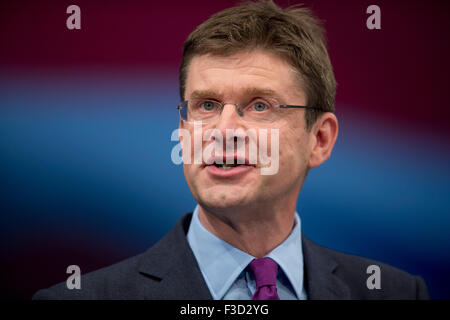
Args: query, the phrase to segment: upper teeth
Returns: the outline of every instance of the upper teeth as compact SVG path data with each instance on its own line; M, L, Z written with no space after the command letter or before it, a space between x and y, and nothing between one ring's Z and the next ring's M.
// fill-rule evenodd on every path
M215 163L215 166L221 169L228 170L226 169L230 169L238 165L236 164L219 164Z

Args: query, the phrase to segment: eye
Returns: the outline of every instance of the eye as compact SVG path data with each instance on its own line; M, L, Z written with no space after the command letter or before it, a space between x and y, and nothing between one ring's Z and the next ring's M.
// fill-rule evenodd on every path
M253 104L252 109L254 109L256 111L261 112L266 110L269 109L269 106L266 104L262 102L257 102Z
M209 111L211 111L215 109L215 103L212 101L205 101L203 102L202 102L201 106L204 110Z

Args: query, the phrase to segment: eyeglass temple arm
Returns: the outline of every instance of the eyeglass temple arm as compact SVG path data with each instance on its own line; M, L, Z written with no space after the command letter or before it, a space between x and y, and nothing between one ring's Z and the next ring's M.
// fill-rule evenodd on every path
M177 107L178 110L180 110L185 107L187 107L187 101L181 101L179 105Z
M277 107L282 108L302 108L309 109L322 110L321 108L313 106L305 106L289 105L280 105Z

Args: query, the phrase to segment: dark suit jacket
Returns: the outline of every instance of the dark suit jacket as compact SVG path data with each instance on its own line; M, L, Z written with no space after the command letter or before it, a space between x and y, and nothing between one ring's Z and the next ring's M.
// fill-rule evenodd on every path
M186 237L192 214L187 214L181 218L174 228L157 243L144 253L105 268L81 276L81 289L67 289L66 282L38 291L32 299L170 299L177 300L212 299L211 295L188 243ZM309 299L427 299L428 295L426 285L422 279L395 268L382 263L356 256L342 253L320 246L303 237L302 241L303 245L305 280L305 288ZM366 283L369 276L366 272L368 265L378 265L381 270L381 289L368 289Z

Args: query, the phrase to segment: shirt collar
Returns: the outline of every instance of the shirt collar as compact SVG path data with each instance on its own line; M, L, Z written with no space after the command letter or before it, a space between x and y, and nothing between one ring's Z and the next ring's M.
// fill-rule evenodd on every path
M196 206L192 218L187 236L188 242L195 256L206 283L214 299L217 300L222 299L225 294L241 273L254 258L254 257L236 248L212 234L201 223L198 216L198 206ZM267 255L269 257L276 261L289 280L297 296L301 297L303 286L303 260L301 236L301 222L297 211L295 214L295 225L291 233L286 240Z

